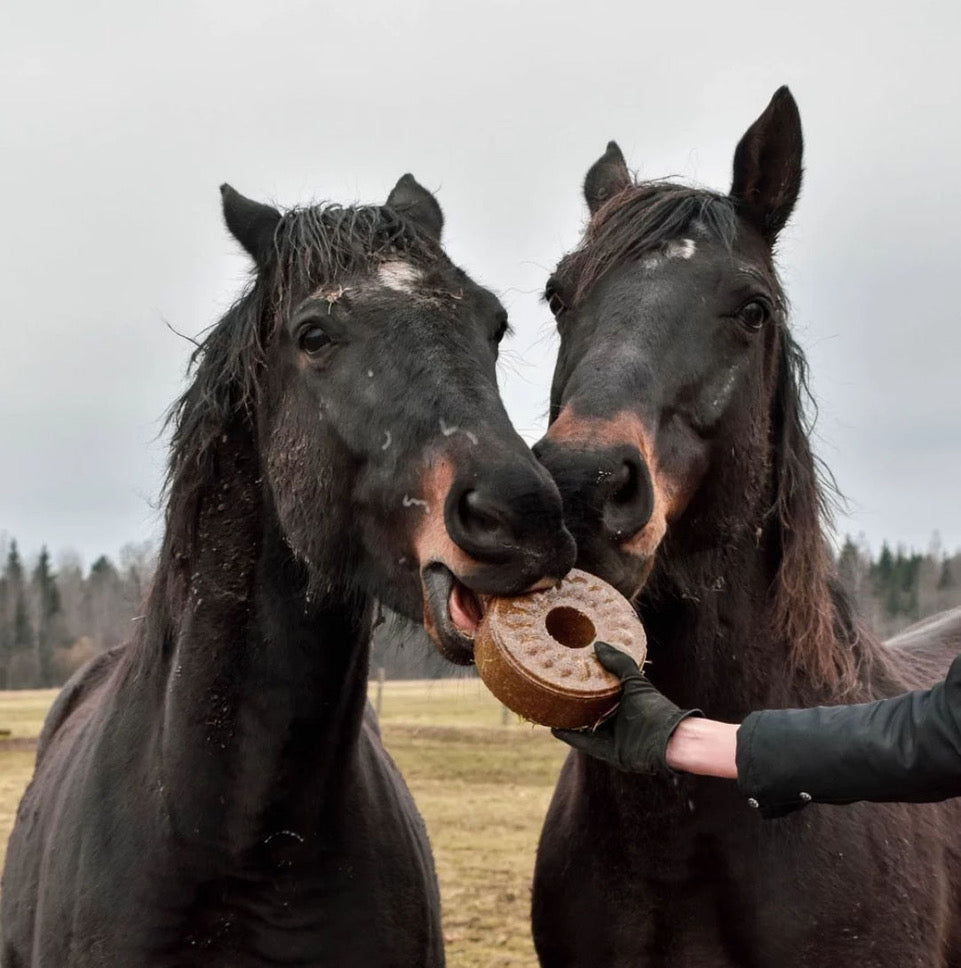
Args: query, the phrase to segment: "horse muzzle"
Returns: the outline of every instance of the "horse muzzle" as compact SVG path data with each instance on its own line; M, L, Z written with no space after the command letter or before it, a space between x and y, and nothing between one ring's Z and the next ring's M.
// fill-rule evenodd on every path
M440 652L453 663L470 664L473 660L473 636L483 616L486 599L492 596L515 596L559 582L573 566L576 553L575 541L564 525L561 500L553 480L533 459L522 463L484 464L482 469L475 465L472 473L455 474L453 464L441 460L429 469L423 485L425 514L414 543L420 570L424 604L424 625Z
M581 433L569 440L562 436L556 440L553 426L551 432L534 447L534 453L555 480L563 501L565 522L574 536L578 550L577 566L597 575L631 598L640 590L653 567L656 552L666 532L669 496L637 440L622 436L609 439L602 434ZM591 446L592 441L601 442L605 446Z

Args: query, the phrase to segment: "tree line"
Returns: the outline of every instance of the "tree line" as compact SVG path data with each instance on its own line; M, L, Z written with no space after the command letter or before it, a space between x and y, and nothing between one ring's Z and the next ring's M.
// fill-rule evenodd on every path
M86 660L129 639L155 568L155 553L151 543L125 545L116 564L106 556L99 556L87 570L74 552L63 552L54 565L47 547L25 560L15 539L0 536L0 689L60 686Z
M843 586L851 597L862 620L883 638L890 637L918 620L961 604L961 551L949 556L944 551L936 535L925 554L897 547L894 551L886 541L875 558L863 540L858 543L847 537L837 556L838 569Z
M0 689L59 686L89 657L130 640L156 565L155 548L149 543L125 545L115 562L102 554L86 570L77 554L65 551L54 564L46 547L25 560L15 540L0 534ZM936 538L924 554L884 543L876 556L864 541L846 538L836 556L840 577L862 620L885 639L921 618L961 603L961 551L948 556ZM419 626L387 613L375 622L371 659L371 669L383 668L388 678L434 678L464 673L444 662Z

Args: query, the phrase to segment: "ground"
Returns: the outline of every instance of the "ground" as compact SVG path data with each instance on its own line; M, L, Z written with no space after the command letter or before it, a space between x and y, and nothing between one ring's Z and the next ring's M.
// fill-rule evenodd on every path
M535 968L529 922L530 886L537 838L565 750L547 731L504 716L502 709L476 678L427 682L387 682L383 688L381 715L385 743L407 779L430 833L441 885L448 964L451 968ZM0 863L18 802L32 772L33 751L23 748L25 738L36 737L55 691L0 692L0 727L12 730L11 740L0 740ZM371 699L376 701L378 685L371 684Z

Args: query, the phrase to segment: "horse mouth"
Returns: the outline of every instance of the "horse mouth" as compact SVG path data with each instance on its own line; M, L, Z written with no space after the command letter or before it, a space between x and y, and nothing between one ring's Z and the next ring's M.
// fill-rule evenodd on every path
M471 665L474 660L474 636L484 616L485 606L483 599L457 578L451 570L439 562L434 562L424 568L421 575L424 591L424 626L440 653L451 662L461 665Z

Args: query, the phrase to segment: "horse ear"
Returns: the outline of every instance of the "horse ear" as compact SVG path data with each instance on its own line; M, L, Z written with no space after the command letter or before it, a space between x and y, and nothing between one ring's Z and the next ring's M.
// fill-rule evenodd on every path
M220 186L224 218L229 231L251 256L260 269L266 264L273 250L274 233L282 215L273 207L250 200L225 183Z
M584 183L583 189L590 213L594 215L606 201L631 185L631 176L620 148L614 141L609 141L605 152L588 171Z
M790 216L801 189L803 142L800 118L796 102L786 86L782 86L775 93L766 109L744 134L735 151L731 197L743 203L756 221L769 244L773 243Z
M435 239L440 240L444 222L444 217L439 204L433 194L422 186L408 173L401 177L387 198L386 205L409 219Z

